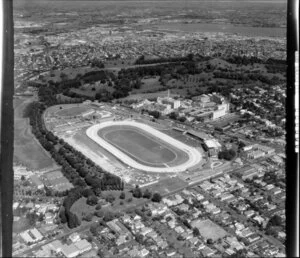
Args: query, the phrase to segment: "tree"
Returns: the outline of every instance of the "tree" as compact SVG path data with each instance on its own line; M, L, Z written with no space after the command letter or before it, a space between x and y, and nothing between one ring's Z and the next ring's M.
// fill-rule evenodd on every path
M186 121L186 117L183 116L178 119L178 120L183 123L184 122Z
M81 223L79 219L76 214L73 213L69 211L66 211L66 215L68 223L68 227L71 229L76 227L80 225Z
M143 242L143 235L139 234L136 234L135 238L136 242L138 242L140 244L144 243Z
M169 118L173 120L176 120L177 118L177 114L174 112L172 112L169 114Z
M89 205L93 206L97 204L98 203L98 199L95 195L91 195L89 196L88 197L86 203Z
M89 222L92 221L93 215L92 214L88 214L84 216L83 219L84 220Z
M160 202L162 198L160 194L158 193L154 193L152 199L153 202Z
M34 226L38 217L36 213L32 213L30 212L26 214L26 217L29 222L30 225L33 226Z
M137 198L141 198L142 196L142 192L138 185L136 185L136 186L133 190L132 192L133 196L133 197Z
M199 229L195 227L194 229L193 227L193 235L195 236L199 236L200 234L200 233Z
M282 219L279 215L275 215L269 220L269 224L272 226L281 226L282 224Z
M144 198L150 199L152 195L152 194L149 189L146 189L143 195L143 199Z
M181 222L188 228L191 229L192 228L189 222L185 219Z
M100 210L102 208L101 204L97 204L95 208L96 210Z
M59 216L61 220L61 224L62 222L63 224L67 222L67 219L65 214L65 210L64 206L61 206L59 213Z
M119 199L120 198L121 199L125 199L126 196L124 192L121 192Z
M103 220L106 222L110 221L114 219L114 214L112 212L108 212L104 215Z
M98 229L98 225L97 224L93 224L92 226L91 224L90 231L94 237L95 235L96 237Z
M105 257L104 254L103 250L99 249L98 248L97 256L98 254L99 258L104 258Z
M156 119L158 119L160 116L160 112L158 111L150 111L148 112L150 116L152 116Z
M115 197L111 194L110 194L106 197L106 201L110 203L112 203L115 199Z
M95 216L99 217L99 218L104 216L104 212L101 210L97 210L96 212L95 210L95 214L94 212Z
M210 238L208 239L207 240L207 244L209 244L209 245L213 244L213 240Z
M272 227L270 227L266 229L266 233L267 235L271 235L275 237L278 235L278 231Z
M177 238L178 241L184 241L186 239L181 235L180 234Z

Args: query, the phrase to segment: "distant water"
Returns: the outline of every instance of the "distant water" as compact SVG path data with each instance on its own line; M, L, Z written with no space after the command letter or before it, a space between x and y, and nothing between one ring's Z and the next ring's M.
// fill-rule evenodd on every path
M61 15L68 13L83 14L91 14L101 16L101 13L110 13L111 17L115 17L120 14L131 14L135 16L147 18L154 14L155 17L163 16L190 9L197 13L204 10L209 13L214 12L221 14L228 9L239 12L243 12L248 9L251 18L256 13L262 16L264 12L273 13L270 18L280 21L285 14L286 10L287 0L231 0L139 0L121 0L114 1L92 0L14 0L14 8L16 13L20 11L39 18L45 16L46 18ZM286 28L276 28L237 26L230 24L223 25L221 24L191 24L178 23L174 24L160 24L158 27L162 29L186 31L189 32L220 32L250 36L286 37ZM271 12L267 12L271 9ZM218 18L224 18L219 16Z
M288 0L251 0L253 1L245 0L111 0L113 1L105 0L14 0L13 3L14 7L17 8L35 9L40 7L47 8L51 10L55 9L58 11L82 11L95 8L108 7L116 8L121 7L127 7L138 8L143 6L149 8L162 7L167 8L171 11L175 8L181 7L182 8L190 7L191 8L195 7L198 8L204 7L215 8L221 8L225 7L232 8L239 7L257 6L259 7L268 6L276 4L276 7L281 6L286 10L286 4Z
M202 23L192 24L178 23L173 24L164 24L157 26L158 29L169 30L174 30L188 32L220 32L234 34L238 34L244 36L259 36L274 37L278 37L282 38L286 37L286 28L281 28L273 27L269 28L265 27L256 27L240 26L229 24L206 24Z

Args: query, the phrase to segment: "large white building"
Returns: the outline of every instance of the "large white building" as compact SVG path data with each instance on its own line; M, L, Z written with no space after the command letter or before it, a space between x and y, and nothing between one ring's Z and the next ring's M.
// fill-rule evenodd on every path
M212 120L214 120L222 117L226 115L229 111L229 103L223 103L219 105L218 105L216 110L213 111L212 116Z
M172 110L173 109L177 109L179 108L181 104L180 100L177 100L170 97L158 97L157 99L157 103L164 105L171 105Z
M20 235L27 244L31 243L35 243L41 241L43 238L42 234L35 228L31 229L25 231L20 234Z

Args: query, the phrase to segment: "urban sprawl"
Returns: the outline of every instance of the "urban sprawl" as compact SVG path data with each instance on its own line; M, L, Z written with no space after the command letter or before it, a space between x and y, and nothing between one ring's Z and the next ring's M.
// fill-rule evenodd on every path
M97 25L68 32L57 32L47 23L38 23L17 15L15 23L15 116L14 201L13 205L14 217L13 256L18 257L251 257L285 257L286 224L285 209L286 186L285 173L285 90L286 86L285 67L285 38L251 36L223 33L174 31L150 26L158 20L143 19L135 23Z

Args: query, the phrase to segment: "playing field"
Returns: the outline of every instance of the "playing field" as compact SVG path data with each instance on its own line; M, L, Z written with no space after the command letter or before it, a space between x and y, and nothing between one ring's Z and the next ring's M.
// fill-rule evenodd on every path
M86 106L80 105L82 106L77 106L69 107L62 109L56 112L57 115L60 116L73 116L80 115L80 114L85 112L89 110L90 109L92 109L88 106Z
M172 146L167 146L167 144L158 139L156 139L152 136L133 127L128 126L124 127L110 126L112 127L107 127L99 131L98 135L102 137L107 141L134 159L138 161L143 164L154 166L159 166L166 167L166 164L170 163L176 159L176 158L184 161L189 157L181 151L176 149ZM186 157L184 160L184 156Z
M115 156L124 163L136 169L151 172L178 172L183 171L197 164L201 161L202 157L198 150L183 143L159 131L148 125L134 121L125 121L108 121L97 124L87 129L86 133L88 137Z
M207 239L211 238L214 242L215 241L228 235L228 233L222 228L210 220L209 219L203 220L199 220L201 219L194 221L191 223L192 227L195 227L199 229L200 233L203 237Z

